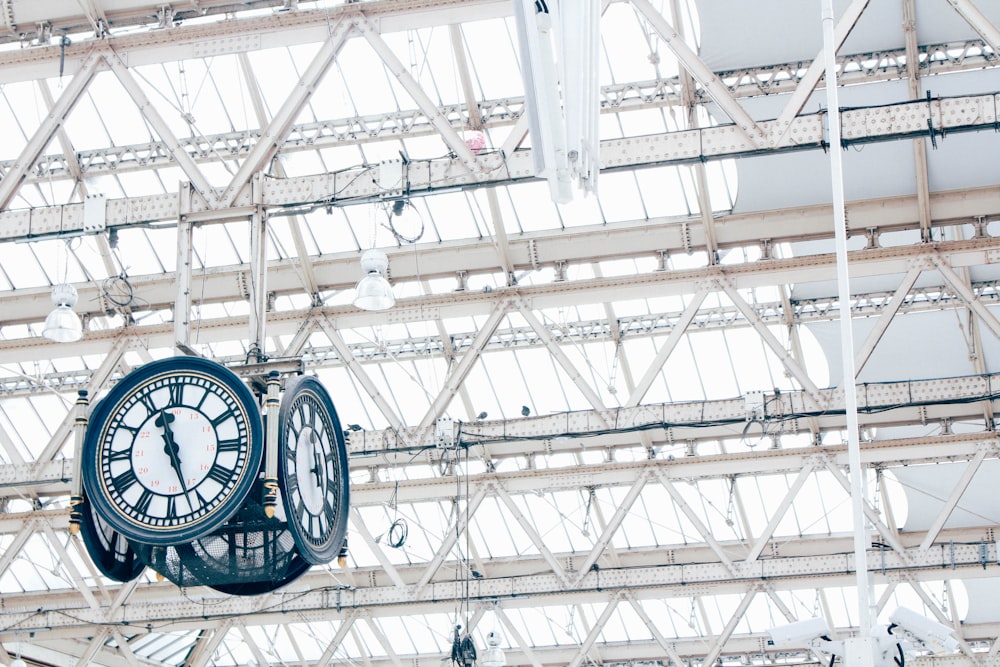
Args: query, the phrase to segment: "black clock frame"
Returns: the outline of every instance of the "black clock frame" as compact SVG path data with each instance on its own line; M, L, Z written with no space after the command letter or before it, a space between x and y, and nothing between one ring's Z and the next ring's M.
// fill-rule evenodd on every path
M174 545L188 542L210 533L223 524L238 511L257 479L263 457L263 431L261 414L255 397L246 385L229 369L214 361L198 357L177 356L147 363L121 379L95 408L90 417L84 441L82 460L83 485L88 502L92 504L99 517L127 538L142 543L154 545ZM202 516L181 526L153 526L124 515L110 499L102 475L102 443L112 420L132 395L158 379L181 376L189 373L192 379L208 380L221 386L233 397L246 422L246 458L239 472L239 478L225 499ZM165 437L168 446L175 443Z
M346 443L338 416L328 392L321 382L313 376L299 376L288 380L279 410L278 446L279 480L288 526L303 558L314 566L328 563L339 554L346 535L349 505L349 474ZM329 519L329 526L322 541L314 541L297 519L300 515L294 503L292 488L298 485L298 475L295 452L291 448L299 444L290 439L293 412L304 402L310 402L316 411L316 415L328 437L329 451L323 450L324 470L332 462L333 474L326 482L336 484L337 507L331 507L324 492L324 510L333 515Z

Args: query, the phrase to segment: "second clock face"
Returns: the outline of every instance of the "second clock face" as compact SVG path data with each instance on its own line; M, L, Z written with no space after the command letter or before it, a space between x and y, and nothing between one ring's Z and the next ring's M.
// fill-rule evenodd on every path
M93 413L85 442L84 481L88 497L106 520L129 538L152 544L170 544L193 540L213 530L236 511L257 476L262 455L260 418L252 394L230 370L206 359L180 357L150 363L122 379Z
M304 558L312 564L322 564L330 561L339 553L346 531L349 491L346 446L338 418L328 394L322 384L315 377L307 376L291 382L282 401L279 416L279 440L280 446L279 469L288 524Z

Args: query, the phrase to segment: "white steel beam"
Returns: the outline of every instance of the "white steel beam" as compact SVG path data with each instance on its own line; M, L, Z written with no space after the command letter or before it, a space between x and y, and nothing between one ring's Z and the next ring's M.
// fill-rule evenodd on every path
M718 105L735 123L750 144L759 148L766 147L766 137L765 130L759 126L735 99L722 81L704 62L648 0L632 0L632 4L649 23L671 51Z
M638 405L644 397L669 357L682 338L710 292L708 288L702 288L692 295L691 299L672 329L670 334L660 348L641 379L632 391L626 401L624 406L631 407Z
M357 505L353 505L350 510L351 525L353 532L360 535L364 543L376 558L387 575L393 582L397 586L401 589L406 590L407 586L399 574L396 568L386 556L381 547L372 536L360 514Z
M466 498L464 508L457 501L454 506L455 511L454 529L450 529L441 541L441 544L433 557L423 570L423 574L412 590L412 595L417 596L426 593L428 586L454 546L459 538L468 528L469 517L473 515L486 495L490 486L486 484L481 484L472 495ZM430 587L435 590L434 586Z
M841 112L845 141L851 144L925 136L929 118L942 133L955 128L992 131L997 119L997 93L970 92L966 97L952 99L914 100L886 107L858 108ZM641 149L633 137L601 141L601 162L610 170L686 163L762 152L754 145L731 135L727 126L712 126L643 137ZM527 149L505 156L498 153L482 154L477 158L484 170L468 174L459 158L446 157L429 160L411 160L408 166L413 196L431 193L441 188L473 188L501 185L533 177L531 151ZM362 165L348 171L292 178L266 184L265 207L352 203L367 199L377 200L382 194L376 179L363 177L378 167ZM28 238L32 235L82 230L82 203L13 212L0 211L0 239ZM176 195L159 195L108 201L108 226L122 227L131 224L146 224L152 220L173 222L177 217ZM823 115L797 116L792 129L803 143L795 149L820 148L823 140ZM243 163L248 178L250 161L272 156L276 139L270 136L256 145ZM50 222L53 208L81 212L56 215L62 222L62 229L45 228L40 221L33 230L31 220ZM18 159L16 171L23 178L30 165ZM276 116L267 130L276 136L280 118ZM716 229L720 247L726 246L721 225ZM435 174L448 173L447 185L441 184ZM234 200L223 198L222 209L230 208ZM760 124L767 129L777 121L765 121ZM869 225L859 227L861 232L875 225ZM757 238L773 238L768 232ZM935 209L937 217L948 217ZM859 223L850 220L852 230ZM36 156L43 146L30 154ZM983 215L981 209L971 215ZM202 213L207 217L222 215Z
M505 318L510 307L509 301L505 299L496 302L487 320L482 324L471 345L466 351L462 358L452 369L443 386L415 430L415 434L418 438L423 437L434 422L445 410L479 358L481 353L498 328L501 321Z
M525 660L533 667L542 667L542 663L536 655L529 642L525 640L515 624L510 619L500 606L496 606L495 612L503 624L508 634L516 643Z
M723 630L719 633L704 659L704 664L713 664L720 654L723 648L731 637L738 623L742 620L744 615L758 592L757 588L751 588L741 599L739 604L732 614Z
M419 108L426 114L448 147L453 151L461 165L475 177L481 175L482 169L475 156L447 119L375 29L370 22L363 20L357 23L360 31L387 68L397 79L402 86L410 95Z
M987 16L970 0L946 0L989 45L995 53L1000 53L1000 29L993 25Z
M477 442L489 445L493 457L526 456L541 452L579 451L581 439L605 428L595 415L582 411L514 420L467 424L462 428L467 445L475 448ZM738 438L746 417L742 399L674 404L649 404L615 411L621 435L607 434L589 447L637 447L636 430L649 429L657 443L667 442L666 424L672 424L673 437L682 442L696 434L707 414L729 429L718 428L707 435L713 439ZM934 397L946 405L969 403L1000 394L1000 380L997 376L890 383L861 387L859 409L881 416L908 404L912 395ZM787 448L776 450L708 456L694 456L673 460L661 456L645 465L664 466L688 477L728 477L734 474L782 473L801 469L816 448ZM943 447L954 460L969 460L977 454L979 443L996 446L991 432L867 442L863 461L871 465L940 460L943 454L935 449ZM0 497L68 496L73 460L61 459L42 464L0 464ZM415 441L399 450L385 445L394 441L394 434L365 431L349 444L349 465L363 470L375 463L374 455L385 457L385 464L392 465L413 461L413 448L436 446L434 437ZM626 475L615 484L632 484L634 480L631 464L607 464L608 468L588 466L593 471L579 477L578 488L613 482L602 474ZM445 498L453 496L452 482L423 480L411 490L409 482L399 481L399 497L406 500L413 493L430 495ZM528 476L523 472L511 477L499 477L510 490L557 482L558 473L535 472ZM940 418L932 403L922 401L910 409L908 418L890 420L887 424L920 423ZM805 402L800 392L783 392L774 399L777 412L796 415ZM829 413L842 411L836 390L823 391ZM842 462L845 453L841 445L824 445L821 452ZM843 417L835 417L823 423L824 428L843 430ZM365 503L366 487L360 487L351 503ZM20 520L10 524L0 517L0 529L9 533ZM379 491L370 500L380 505Z
M703 596L744 594L766 580L779 592L816 588L817 581L828 587L850 586L852 567L842 553L801 557L780 557L758 561L755 570L737 577L721 563L708 561L664 567L662 546L636 562L637 554L626 554L621 568L606 568L588 575L586 588L567 590L554 574L538 573L539 561L528 558L517 575L473 580L467 584L448 575L422 590L403 592L393 585L339 588L339 605L333 606L328 572L306 573L295 591L256 598L223 595L206 588L184 590L160 584L141 583L131 601L111 617L84 604L76 594L69 596L64 591L6 594L1 614L0 641L12 640L24 632L43 631L51 638L93 636L94 627L127 627L140 633L148 623L158 627L168 623L173 631L225 629L235 616L249 627L289 622L291 618L337 621L352 613L364 612L373 618L450 612L463 600L499 602L508 610L534 607L555 594L563 604L590 604L606 602L609 591L630 591L638 599L689 599L694 591ZM884 575L879 552L868 553L869 566L878 584L903 576L917 582L964 580L971 583L994 575L982 569L978 542L954 545L955 563L942 564L941 553L912 549L903 555L886 552ZM965 628L970 639L981 635L974 626ZM995 559L995 546L989 545L987 558ZM420 574L407 567L406 578ZM838 538L836 547L846 543Z
M607 409L600 397L584 378L573 362L555 341L548 330L542 323L527 304L521 302L518 306L518 311L543 342L552 355L606 426L612 426L605 416Z
M572 584L577 587L584 577L598 561L645 487L650 475L644 471L639 474L635 482L617 505L615 512L611 519L603 528L591 551L579 568L580 572Z
M573 659L569 662L568 667L579 667L593 647L598 637L603 631L605 626L616 609L620 601L620 597L618 594L610 596L599 617L596 621L579 647Z
M824 52L821 50L812 61L797 85L795 90L785 104L777 120L776 133L772 135L771 144L778 145L785 143L788 132L793 120L801 111L803 107L816 88L824 73ZM853 0L849 6L845 9L834 29L834 51L839 50L871 0Z
M990 330L994 336L1000 339L1000 321L976 296L961 277L957 275L946 259L936 253L929 256L935 268L940 272L945 281L966 303L969 307Z
M392 428L405 443L405 425L382 395L362 365L355 357L334 324L327 318L318 319L319 328L327 335L341 359L342 364L349 369L381 412Z
M254 174L265 167L266 163L275 155L281 143L287 135L296 117L320 82L344 45L349 34L355 25L355 20L344 16L337 19L330 29L330 33L300 78L292 92L287 96L267 127L262 130L261 138L244 160L229 184L219 197L218 208L224 209L232 206L243 189Z
M129 344L130 338L129 334L123 334L113 342L100 366L95 370L88 383L87 390L92 401L98 398L98 394L105 386L112 373L122 360L123 355ZM69 438L75 419L75 409L71 406L67 406L67 413L36 460L36 464L42 464L47 463L56 457L66 443L67 438Z
M118 53L112 51L105 58L110 68L138 108L140 113L166 145L172 158L185 174L200 196L206 200L213 209L216 205L217 198L214 190L196 163L180 143L171 130L169 125L151 102Z
M565 231L534 232L509 241L509 255L515 270L528 270L562 261L570 265L621 258L656 258L660 252L680 251L684 245L675 220L661 218L574 229L571 244ZM558 306L565 306L569 297L576 303L609 301L632 283L640 290L653 286L681 296L702 291L721 275L720 268L706 268L640 273L633 277L566 281L545 285L517 287L517 293L530 296L532 306L538 308L539 294L559 293ZM420 279L453 278L459 270L471 275L496 272L496 250L488 240L465 244L449 243L419 245L420 264L414 260L414 252L389 252L394 280L402 282ZM757 245L762 237L781 243L819 234L828 221L829 207L818 207L814 210L779 211L723 216L727 247ZM834 275L832 255L823 254L726 266L725 276L738 288L831 280ZM859 276L905 274L929 251L919 244L889 248L868 248L850 252L852 270ZM851 218L882 229L916 229L915 197L896 202L859 202L851 205ZM955 267L990 264L993 251L1000 249L1000 238L982 237L977 239L939 242L935 247L942 258ZM171 309L176 300L178 275L172 273L129 276L136 294L141 294L149 309ZM43 288L17 290L4 298L10 306L7 324L42 321L51 308L49 289ZM243 264L216 268L203 277L203 302L208 303L245 300L238 278L247 270ZM315 268L323 274L322 289L340 290L353 288L357 280L357 253L340 253L314 258ZM959 193L940 194L934 206L954 220L973 220L975 209L1000 211L1000 193L992 189L964 193L965 203L953 208ZM277 295L301 293L301 283L293 258L271 263L267 283ZM470 292L423 295L418 301L436 300L438 306L445 297L449 302L494 301L504 287L491 293ZM99 303L103 293L90 282L76 284L80 296L78 310L88 312L86 303ZM359 318L362 324L378 321L381 316L342 307L344 315ZM616 290L602 295L600 285L614 283ZM270 314L269 321L279 320L285 313L280 311ZM92 316L104 316L104 311L92 306ZM87 337L110 334L90 330ZM584 294L576 296L581 285L588 287ZM598 298L582 301L596 290ZM296 315L296 327L304 316Z
M555 555L547 547L533 524L524 514L501 484L496 484L494 487L495 493L500 499L542 556L555 575L566 589L570 587L570 581Z
M763 532L756 538L745 560L745 566L757 560L787 511L791 506L806 481L812 476L817 464L814 459L808 459L805 464L787 491L785 496L776 508Z
M771 350L787 370L819 405L820 395L819 389L801 366L770 330L755 311L738 292L729 280L723 279L719 281L721 288L757 332L763 341Z
M980 468L987 455L991 453L990 448L981 446L975 457L965 464L962 474L928 529L927 534L920 546L921 549L929 549L968 488L973 478Z
M94 48L87 56L79 71L67 85L50 111L22 150L11 168L0 181L0 210L6 209L16 194L17 190L38 157L48 144L89 85L101 65L105 62L103 51Z
M907 296L921 274L923 269L918 265L924 263L918 260L915 266L907 272L889 302L884 308L865 341L856 354L854 363L855 373L855 378L857 378L868 361L882 337L903 304Z
M354 626L356 616L353 614L347 614L341 621L334 636L316 663L315 667L327 667L341 645L348 633Z

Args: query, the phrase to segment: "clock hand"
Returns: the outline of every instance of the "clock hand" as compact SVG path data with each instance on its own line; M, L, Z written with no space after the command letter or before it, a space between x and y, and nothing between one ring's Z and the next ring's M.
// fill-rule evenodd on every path
M317 487L322 486L322 479L321 474L323 471L323 465L320 454L316 446L318 440L316 437L315 432L311 432L310 437L313 456L314 467L310 470L316 475L316 481Z
M174 416L161 409L159 416L155 420L154 424L164 429L164 450L168 455L172 467L176 474L185 497L190 501L189 494L181 468L181 463L179 455L179 447L175 442L173 438L173 434L169 424L174 420Z

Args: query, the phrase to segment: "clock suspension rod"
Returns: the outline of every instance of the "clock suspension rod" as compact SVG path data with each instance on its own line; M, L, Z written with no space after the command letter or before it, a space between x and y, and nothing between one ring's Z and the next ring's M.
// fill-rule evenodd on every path
M280 378L278 371L273 370L268 375L265 405L265 412L267 427L265 441L265 475L263 483L264 491L263 505L266 518L273 518L278 498L278 450L279 446L278 439L279 404Z
M82 452L88 420L89 399L87 390L79 390L77 400L75 404L74 433L74 454L73 473L71 485L69 528L70 534L75 534L79 532L82 516L82 505L84 501L82 490Z

